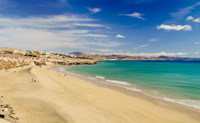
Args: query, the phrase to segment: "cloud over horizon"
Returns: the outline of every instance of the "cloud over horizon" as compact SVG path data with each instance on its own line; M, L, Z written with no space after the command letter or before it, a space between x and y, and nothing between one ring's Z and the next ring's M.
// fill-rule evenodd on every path
M173 52L162 52L148 53L135 53L125 52L121 52L118 50L114 50L104 49L100 49L100 52L102 52L102 54L107 55L114 55L112 54L119 55L124 55L133 56L137 56L152 57L167 56L171 57L176 56L183 56L187 55L187 53L179 52L171 53Z
M12 18L4 17L0 16L0 42L1 46L3 46L24 49L33 49L42 50L52 48L74 48L72 47L79 48L86 48L91 46L102 47L109 47L107 46L113 47L118 46L121 44L116 42L110 41L108 39L109 35L103 34L95 31L93 28L101 28L105 26L100 24L95 24L97 21L94 19L89 18L85 17L78 17L63 15L53 15L51 16L35 16L23 18L21 17ZM103 41L94 40L94 38L105 39L107 39L106 41L106 45L105 46ZM86 27L88 28L83 28Z
M180 56L187 55L187 53L178 52L174 53L160 52L156 52L158 53L118 53L116 54L123 55L137 56L155 57L162 56Z

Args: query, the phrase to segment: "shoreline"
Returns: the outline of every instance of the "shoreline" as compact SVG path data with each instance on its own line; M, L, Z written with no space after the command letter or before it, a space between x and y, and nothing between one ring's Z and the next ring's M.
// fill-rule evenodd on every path
M12 117L18 117L20 123L31 123L36 122L51 123L55 122L64 123L68 122L73 123L86 122L103 123L101 122L110 123L127 122L125 123L140 122L157 123L164 122L162 123L176 122L189 123L187 122L195 123L199 123L200 121L198 117L200 114L199 112L189 112L189 109L182 108L183 111L180 111L162 106L150 101L135 96L136 94L133 96L108 88L98 86L95 84L70 75L64 75L63 73L50 69L50 66L42 66L41 68L36 66L30 66L22 68L14 69L7 71L0 71L0 84L3 86L0 86L0 94L4 97L3 102L10 105L14 109L16 114ZM32 77L33 78L38 81L35 82L31 81ZM162 105L166 105L164 102Z
M181 95L180 93L176 94L176 92L172 93L168 91L163 91L157 90L150 88L141 86L137 83L141 82L139 81L136 82L137 84L130 82L133 80L127 80L126 78L122 78L122 79L118 77L114 78L112 76L101 74L102 70L100 73L93 71L97 74L89 73L91 72L87 71L87 66L83 65L82 64L80 68L78 67L77 69L75 66L75 71L71 70L70 69L71 66L63 67L63 69L66 69L69 73L71 72L72 74L70 75L78 75L75 77L78 77L87 81L96 81L101 82L101 83L106 81L106 84L111 83L115 86L120 86L129 90L134 91L140 92L146 95L146 96L150 96L154 98L158 98L166 101L171 102L178 104L183 105L190 108L200 111L200 100L199 100L196 98L195 98L184 96L184 94ZM93 68L95 71L95 66L91 67L89 65L89 69ZM85 74L83 69L86 69L86 73ZM80 73L79 71L76 71L80 69ZM118 75L120 74L122 73L118 73ZM153 77L151 78L155 78L157 77ZM124 77L126 77L125 74ZM134 78L133 81L135 81ZM162 81L161 79L160 81ZM97 67L98 69L98 66ZM67 68L68 67L70 68ZM123 73L122 74L123 76ZM80 77L81 76L83 77Z
M131 90L128 89L123 86L118 85L120 84L106 82L105 80L99 80L96 78L94 78L95 80L88 78L90 76L83 75L76 73L72 73L71 71L67 71L66 68L64 72L64 70L59 70L60 67L62 68L65 67L69 67L71 66L55 66L57 67L53 67L53 69L59 72L69 74L69 75L86 81L95 84L97 86L114 90L128 95L131 96L144 99L154 103L157 105L161 106L175 110L185 113L196 119L198 119L200 122L200 116L199 118L200 113L200 110L196 108L192 107L182 104L166 100L163 99L156 96L148 95L141 91ZM199 113L199 115L194 114L197 113L195 112Z

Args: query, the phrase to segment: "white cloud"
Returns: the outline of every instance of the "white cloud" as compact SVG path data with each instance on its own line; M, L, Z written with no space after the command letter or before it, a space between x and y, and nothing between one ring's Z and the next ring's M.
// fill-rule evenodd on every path
M153 38L148 40L148 41L152 42L156 42L160 40L161 39Z
M189 16L185 19L188 20L192 20L194 22L200 22L200 18L195 18L197 19L193 18L195 17Z
M191 16L189 16L185 19L188 20L193 20L195 18Z
M191 11L192 10L196 7L200 5L200 2L197 2L196 4L183 8L179 9L177 12L173 13L171 13L171 14L173 18L173 20L176 20L174 21L179 20L180 20L190 13Z
M195 52L196 55L199 55L200 53L200 52Z
M64 15L57 15L53 16L36 16L24 18L17 17L13 18L7 18L0 15L0 43L1 47L11 47L19 49L30 49L41 50L53 48L81 48L90 49L90 47L96 47L100 48L109 47L116 47L121 45L120 43L111 41L108 40L109 35L104 34L100 34L99 31L94 30L90 30L89 26L90 27L94 27L98 28L100 27L104 27L104 25L98 24L93 24L97 20L80 16L78 17ZM105 39L105 41L95 41L94 38Z
M129 52L127 50L123 50L109 49L98 49L96 50L100 53L97 54L105 55L118 54L122 53L123 52ZM94 54L95 54L95 53L94 52Z
M187 55L187 53L178 52L176 53L168 53L164 52L161 52L157 53L138 53L137 55L137 53L134 55L145 56L162 56L160 55L165 56L178 56Z
M180 30L191 31L192 29L193 28L189 25L168 25L162 24L158 26L157 25L157 29L171 30L180 31Z
M76 23L78 24L74 24L74 26L81 26L85 27L83 26L88 27L104 27L104 25L98 24L90 24L84 23L80 24L82 23Z
M200 44L200 42L195 42L195 44Z
M155 57L162 56L180 56L187 55L187 53L178 52L176 53L169 53L163 52L159 52L157 53L116 53L114 54L123 55L137 56Z
M85 34L77 35L76 36L89 37L94 37L103 38L110 37L108 35L100 34L94 34L89 33Z
M197 18L192 21L196 22L200 22L200 18Z
M200 22L200 18L195 18L197 19L193 18L195 17L189 16L185 19L188 20L192 20L194 22Z
M115 52L115 50L109 49L98 49L96 50L102 53L111 53Z
M121 43L115 42L103 42L100 41L96 42L92 42L89 44L94 45L105 47L117 47L121 45Z
M119 34L114 37L121 38L125 38L125 36Z
M82 18L73 16L61 15L53 15L51 16L41 16L22 18L9 18L1 17L0 15L0 26L5 27L19 27L43 28L73 28L77 26L81 26L96 27L103 27L103 25L99 24L87 23L90 22L95 22L96 20L89 18Z
M88 40L83 37L96 37L105 38L105 36L103 35L96 35L88 34L89 30L55 30L31 29L17 28L3 28L5 29L0 29L0 38L1 46L3 46L24 49L32 49L39 50L51 48L60 48L58 47L67 48L85 48L89 46L90 45L104 47L114 47L119 46L122 44L115 42L96 42Z
M99 8L87 8L94 14L100 12L102 10Z
M132 49L136 50L147 47L150 45L148 44L143 44L145 45L141 45L135 48Z
M137 12L135 12L131 14L120 14L120 15L133 17L136 18L144 20L146 19L141 16L143 15Z
M80 44L74 42L78 38L76 38L73 36L76 31L75 32L65 31L54 31L34 29L16 28L3 28L5 29L0 29L0 36L5 39L3 40L1 45L15 48L26 49L35 49L39 50L47 48L51 48L63 46L66 47L70 47L70 45L75 46L79 46ZM83 32L85 31L77 31L77 33L86 33L87 31Z

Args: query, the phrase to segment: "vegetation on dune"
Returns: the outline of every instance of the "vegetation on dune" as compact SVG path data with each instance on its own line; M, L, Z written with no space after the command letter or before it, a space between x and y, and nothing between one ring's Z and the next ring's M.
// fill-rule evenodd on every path
M9 60L2 60L1 58L0 63L0 70L6 69L4 70L9 69L15 68L22 67L30 65L31 64L26 61L22 60L13 61Z

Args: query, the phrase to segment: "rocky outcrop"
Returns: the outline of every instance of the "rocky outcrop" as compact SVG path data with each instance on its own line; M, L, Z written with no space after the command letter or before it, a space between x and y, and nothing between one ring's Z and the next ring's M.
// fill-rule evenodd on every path
M30 65L34 65L38 66L47 65L51 66L58 65L87 65L96 64L97 62L96 60L84 58L85 57L77 58L71 58L57 55L51 54L47 55L39 53L41 52L32 51L28 51L18 50L10 48L0 48L0 70L6 70L14 68L22 67ZM77 54L79 54L78 52Z
M13 54L14 53L14 49L12 48L0 48L0 53L5 54Z
M45 64L47 63L43 62L34 61L34 64L37 66L47 65Z
M78 59L71 61L69 59L67 60L59 61L55 61L54 64L59 65L88 65L97 64L97 61L91 60L82 60Z

